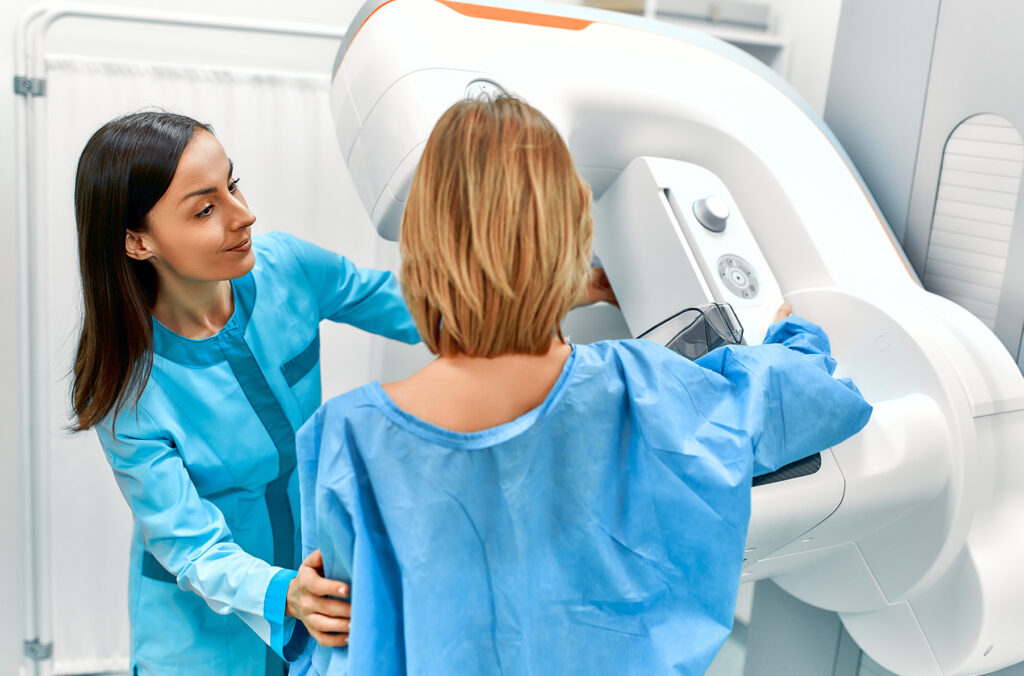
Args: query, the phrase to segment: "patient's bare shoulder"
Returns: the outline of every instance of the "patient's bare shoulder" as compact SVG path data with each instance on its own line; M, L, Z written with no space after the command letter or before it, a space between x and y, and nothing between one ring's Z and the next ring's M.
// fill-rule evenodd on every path
M542 403L560 376L571 349L568 345L557 341L545 355L505 355L491 358L441 357L406 379L381 385L385 392L400 409L431 424L457 432L474 432L494 427L514 420Z

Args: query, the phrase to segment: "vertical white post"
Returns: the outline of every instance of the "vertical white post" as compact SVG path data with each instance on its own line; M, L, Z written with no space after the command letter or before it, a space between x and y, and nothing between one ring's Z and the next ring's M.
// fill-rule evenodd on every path
M31 396L29 355L31 334L29 310L29 282L28 206L27 202L29 162L26 124L28 96L16 96L14 110L15 125L16 185L16 243L18 256L17 283L18 370L19 403L18 438L21 481L21 540L23 587L22 593L24 629L23 640L34 640L36 636L35 599L34 545L35 533L33 517L33 468L31 424L31 408L28 404ZM33 661L25 659L24 674L32 676L36 673ZM26 71L16 67L17 75L25 75Z
M38 189L41 185L36 160L38 151L36 143L40 130L34 109L39 97L27 92L15 99L16 217L18 259L18 323L19 443L22 483L22 544L24 587L24 640L27 645L49 645L53 637L42 635L39 601L42 582L37 563L41 561L39 547L49 533L40 531L39 514L48 510L40 500L39 487L45 484L46 465L35 451L41 439L49 436L39 423L46 411L39 411L39 401L45 402L47 388L40 377L46 377L45 362L46 346L34 331L41 310L40 293L35 289L34 262L38 247L33 237L33 223L38 223ZM42 76L42 71L35 68L35 43L29 38L47 7L38 5L23 14L15 35L15 75L31 79ZM40 676L49 672L49 660L44 664L26 655L22 672L28 676Z
M27 207L29 280L28 301L29 327L31 337L29 345L30 382L32 479L33 567L36 608L35 640L44 647L53 645L52 603L53 599L52 566L52 508L50 478L52 438L49 393L52 376L49 357L48 294L48 225L45 217L46 153L46 95L26 97L26 122L28 161ZM54 10L50 10L39 15L30 27L30 39L26 47L28 77L45 78L45 66L43 58L45 33ZM36 673L40 676L48 676L52 671L52 657L36 661Z

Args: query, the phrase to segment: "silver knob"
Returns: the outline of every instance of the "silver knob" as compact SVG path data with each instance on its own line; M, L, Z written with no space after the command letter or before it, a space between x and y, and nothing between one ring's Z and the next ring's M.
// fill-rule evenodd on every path
M696 217L703 227L713 232L721 232L725 229L730 213L729 207L727 203L723 198L715 196L710 196L697 200L693 205L693 210Z

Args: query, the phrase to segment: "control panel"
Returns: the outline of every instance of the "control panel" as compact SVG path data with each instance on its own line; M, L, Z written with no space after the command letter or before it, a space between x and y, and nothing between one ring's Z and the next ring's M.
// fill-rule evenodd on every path
M631 331L636 336L683 309L712 301L731 304L744 329L744 343L759 344L783 300L780 288L743 215L725 184L712 172L694 163L642 156L632 161L595 205L595 251L605 267Z

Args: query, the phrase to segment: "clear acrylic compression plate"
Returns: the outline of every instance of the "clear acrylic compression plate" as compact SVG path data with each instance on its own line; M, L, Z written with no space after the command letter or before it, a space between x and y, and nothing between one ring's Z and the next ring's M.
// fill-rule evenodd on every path
M682 310L656 325L639 336L666 346L688 359L695 360L720 346L741 343L743 336L743 328L732 307L726 303L710 303Z

